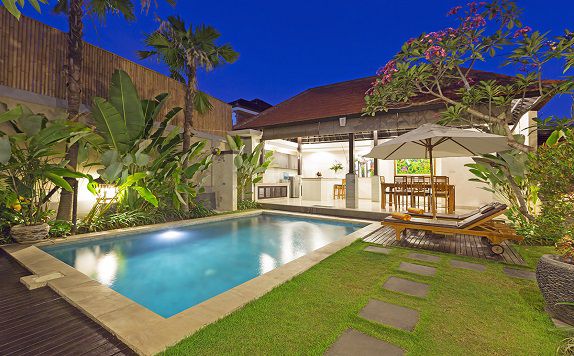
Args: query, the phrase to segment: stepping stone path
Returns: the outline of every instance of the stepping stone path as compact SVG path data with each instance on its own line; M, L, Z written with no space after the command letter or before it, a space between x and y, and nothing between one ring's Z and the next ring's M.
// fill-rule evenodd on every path
M458 268L477 271L482 272L486 270L486 266L485 265L467 262L456 260L451 260L450 263L452 267Z
M391 253L391 249L380 247L373 246L369 246L365 248L364 251L378 253L387 255Z
M397 356L404 355L404 350L396 346L370 336L353 329L347 329L324 355L337 356L349 355L356 356L354 355L369 356L374 355Z
M421 261L428 262L439 262L441 257L432 255L427 254L413 253L411 253L407 255L408 258Z
M425 276L434 276L436 273L436 268L434 267L420 265L407 262L401 262L400 267L399 265L399 270Z
M360 311L359 315L363 318L382 324L409 331L413 330L419 319L419 312L416 310L392 304L377 300L370 300L368 304Z
M402 293L418 297L426 297L429 291L429 285L424 283L416 282L392 276L384 283L383 288L388 290Z
M505 274L511 277L525 279L532 280L536 280L536 276L535 272L529 271L527 270L504 267L503 270Z

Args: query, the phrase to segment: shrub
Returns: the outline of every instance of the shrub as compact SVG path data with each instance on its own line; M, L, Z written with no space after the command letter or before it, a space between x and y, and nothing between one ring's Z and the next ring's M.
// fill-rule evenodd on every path
M255 201L249 200L245 200L238 202L237 208L241 211L241 210L260 209L261 207L259 203Z
M61 220L55 220L53 221L49 221L48 223L50 226L49 235L51 238L64 237L70 235L72 226L70 222Z
M574 162L574 130L567 130L563 132L561 140L553 143L549 142L538 149L529 162L529 179L538 185L538 193L541 203L541 210L532 223L532 234L527 239L531 242L542 242L554 244L560 239L567 235L574 236L574 176L573 172Z

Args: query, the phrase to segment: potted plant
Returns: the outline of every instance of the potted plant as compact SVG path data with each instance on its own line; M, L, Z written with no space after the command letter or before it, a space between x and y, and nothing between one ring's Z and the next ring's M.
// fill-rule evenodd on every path
M1 197L4 209L8 209L15 217L14 221L18 224L10 227L10 235L16 242L25 243L37 241L48 237L50 228L47 221L52 212L48 207L49 200L60 188L72 191L71 185L64 178L80 178L86 175L72 171L65 167L64 148L65 142L77 134L71 132L69 122L62 120L48 121L45 116L32 113L27 107L20 105L10 110L6 110L6 105L0 105L0 124L8 123L4 129L0 129L0 179L3 183Z
M535 241L549 240L554 241L559 255L544 255L540 260L536 270L537 280L546 304L546 309L552 316L565 322L574 325L574 308L565 304L574 300L574 241L572 237L574 233L574 176L571 171L574 164L574 132L570 129L559 129L554 132L549 139L533 156L529 163L529 178L537 184L541 207L540 213L534 219L532 229Z
M335 174L337 174L339 170L340 171L343 170L343 165L339 162L337 161L336 160L330 168L330 170L334 171Z

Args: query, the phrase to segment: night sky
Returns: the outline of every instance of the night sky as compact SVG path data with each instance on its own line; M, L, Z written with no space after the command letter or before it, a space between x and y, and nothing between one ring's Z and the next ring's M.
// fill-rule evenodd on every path
M445 16L450 7L468 2L451 0L431 1L414 0L408 1L347 1L339 0L245 1L229 0L209 1L179 0L175 9L162 0L157 0L158 7L152 6L148 14L137 12L137 20L130 23L112 14L104 24L92 19L85 22L85 39L91 43L166 74L166 67L154 60L139 61L135 50L144 49L142 38L157 27L156 16L166 17L172 14L179 14L189 23L197 24L202 23L213 25L222 33L221 42L229 42L240 54L239 60L234 64L218 68L213 72L200 74L199 83L201 89L222 100L229 101L242 97L248 99L258 98L276 104L308 88L321 85L373 75L378 68L386 63L405 41L420 34L454 25L453 20ZM566 28L574 29L574 0L517 0L518 5L524 9L523 22L535 30L548 31L558 35ZM49 6L44 5L42 14L38 14L28 5L24 10L24 14L67 32L66 16L54 14ZM565 116L570 114L571 97L556 98L547 106L541 115ZM512 74L509 68L501 68L496 64L477 66L476 68ZM553 67L545 76L549 78L560 78L561 70Z

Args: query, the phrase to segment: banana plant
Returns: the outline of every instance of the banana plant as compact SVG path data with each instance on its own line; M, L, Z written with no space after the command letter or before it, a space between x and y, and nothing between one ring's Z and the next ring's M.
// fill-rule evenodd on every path
M105 181L125 188L118 203L134 208L145 208L146 203L156 207L167 204L177 207L188 204L189 197L194 198L198 191L197 183L186 183L186 179L192 179L194 175L204 172L211 164L211 155L204 153L205 142L201 141L193 145L185 152L181 151L182 136L179 127L170 125L172 121L182 109L180 107L166 108L169 97L168 93L163 93L152 99L141 100L128 74L117 69L112 76L109 99L95 98L93 103L92 114L95 125L93 133L101 138L101 142L96 148L100 153L100 161L96 164L103 166L97 171ZM134 176L140 177L133 184L125 185ZM186 162L197 162L184 169Z
M5 129L0 130L0 180L8 183L8 187L5 191L3 204L12 209L19 215L24 224L29 225L39 224L46 221L50 214L47 204L52 196L59 188L72 192L72 188L65 178L85 178L89 180L88 188L94 193L96 188L96 184L90 175L70 170L66 166L64 147L66 142L81 134L73 131L66 120L54 120L50 121L42 114L35 114L27 106L19 105L8 111L6 104L0 104L0 123Z
M237 171L237 196L240 201L249 200L253 200L253 185L262 181L264 173L269 167L273 160L273 150L263 153L264 143L260 143L254 148L252 152L245 152L245 145L240 136L233 136L227 135L227 143L231 149L238 152L234 159L234 164Z

